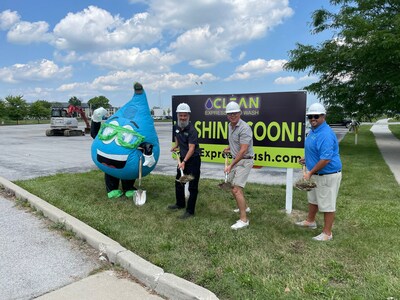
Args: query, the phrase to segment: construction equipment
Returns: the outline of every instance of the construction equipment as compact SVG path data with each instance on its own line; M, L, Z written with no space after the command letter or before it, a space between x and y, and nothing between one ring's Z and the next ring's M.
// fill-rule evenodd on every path
M83 109L79 106L69 105L67 109L63 107L52 107L51 116L51 122L50 129L46 129L46 136L81 136L90 133L90 125ZM86 124L86 128L84 130L78 129L78 121L76 117L78 112Z

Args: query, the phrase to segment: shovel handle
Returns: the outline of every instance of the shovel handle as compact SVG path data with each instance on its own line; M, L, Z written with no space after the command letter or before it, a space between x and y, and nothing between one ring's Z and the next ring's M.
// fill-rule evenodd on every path
M303 176L306 175L306 166L304 165L302 166Z
M141 154L139 161L139 189L141 185L142 173L142 156Z
M225 167L229 166L228 165L228 156L229 155L225 154Z
M178 165L178 167L180 163L181 164L180 156L178 152L174 152L177 158ZM182 169L181 168L179 169L181 173L181 176L185 175L184 174Z

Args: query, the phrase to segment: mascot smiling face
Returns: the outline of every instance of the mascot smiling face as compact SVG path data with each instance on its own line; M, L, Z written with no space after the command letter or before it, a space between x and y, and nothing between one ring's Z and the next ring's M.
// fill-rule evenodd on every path
M146 160L142 159L142 176L146 176L154 169L159 158L160 151L158 138L148 104L146 95L143 89L138 89L135 83L135 93L131 100L122 107L113 115L106 120L102 125L92 145L91 152L92 159L98 168L110 175L122 179L135 179L139 177L139 165L140 159L144 154L151 155L154 163L150 164L146 164Z

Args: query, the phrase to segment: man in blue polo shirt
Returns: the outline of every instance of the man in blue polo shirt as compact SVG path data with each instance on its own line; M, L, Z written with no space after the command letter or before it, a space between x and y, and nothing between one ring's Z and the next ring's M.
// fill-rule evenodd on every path
M308 180L312 177L315 181L317 187L307 193L309 208L307 219L296 223L298 226L316 229L317 227L315 220L316 215L318 211L323 212L324 216L324 226L321 234L312 238L319 241L328 241L332 239L332 228L334 220L336 208L336 201L342 177L342 165L339 153L339 146L337 138L335 134L325 121L326 111L324 106L319 103L314 103L309 108L307 112L307 117L311 125L311 129L305 141L305 157L300 160L300 164L305 164L309 171L305 173L304 179Z

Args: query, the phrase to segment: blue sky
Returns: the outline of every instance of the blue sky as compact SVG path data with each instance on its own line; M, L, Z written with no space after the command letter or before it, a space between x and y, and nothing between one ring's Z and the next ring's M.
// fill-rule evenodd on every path
M133 96L132 83L137 80L144 85L150 106L170 107L171 95L255 93L298 90L318 79L305 73L283 71L282 66L288 59L288 51L294 49L296 43L315 45L333 37L330 32L312 36L310 24L312 12L322 7L330 10L329 1L301 0L178 0L100 0L95 1L81 0L1 0L0 5L0 100L9 95L21 95L29 102L40 100L67 102L73 95L86 102L93 97L102 95L108 98L113 106L121 106ZM316 102L317 98L309 93L308 104Z

